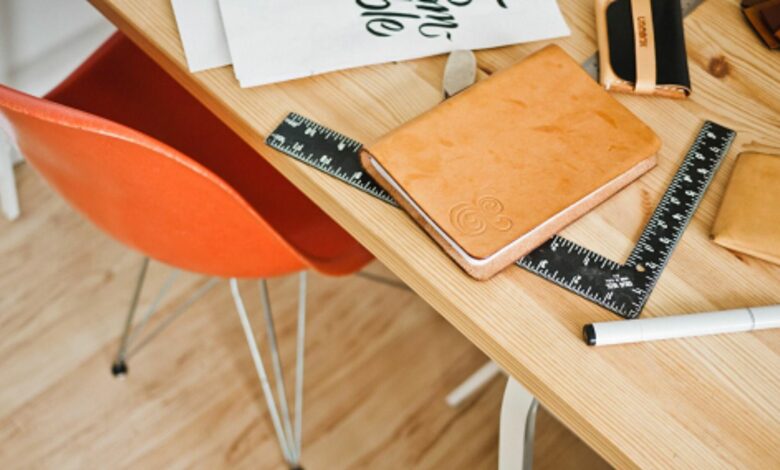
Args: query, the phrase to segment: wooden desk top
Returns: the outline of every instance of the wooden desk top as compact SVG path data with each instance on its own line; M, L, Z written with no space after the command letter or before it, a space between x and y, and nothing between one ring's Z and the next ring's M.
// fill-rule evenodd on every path
M93 4L370 250L450 322L532 392L555 415L609 461L617 466L714 468L730 465L763 469L780 462L780 330L598 349L588 348L579 337L583 323L617 319L613 314L514 266L488 282L475 282L463 274L403 213L264 146L263 139L289 111L296 111L366 143L439 102L444 57L381 65L242 91L229 67L196 74L188 73L169 0L91 0ZM655 316L780 303L780 267L721 249L708 240L707 235L737 154L747 149L780 153L780 53L767 51L746 24L735 0L708 0L684 21L694 93L688 101L617 96L663 138L658 167L565 231L563 235L615 259L624 260L703 121L708 118L739 131L738 138L658 284L643 315ZM596 51L592 1L559 0L573 35L557 42L580 61ZM502 69L547 43L543 42L477 53L483 74Z

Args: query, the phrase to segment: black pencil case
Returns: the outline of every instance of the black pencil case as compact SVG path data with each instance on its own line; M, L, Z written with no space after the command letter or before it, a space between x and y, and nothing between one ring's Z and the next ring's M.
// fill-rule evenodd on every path
M596 19L598 36L600 71L600 82L607 89L621 92L679 98L686 98L691 92L680 0L596 0Z

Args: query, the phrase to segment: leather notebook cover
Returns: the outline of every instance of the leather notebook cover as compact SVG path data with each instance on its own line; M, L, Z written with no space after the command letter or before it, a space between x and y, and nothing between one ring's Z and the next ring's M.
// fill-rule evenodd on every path
M596 14L600 61L600 81L607 89L616 91L676 98L685 98L690 94L691 88L687 60L680 0L596 0Z
M727 248L748 254L780 265L780 155L773 155L754 152L744 152L738 156L737 160L712 229L712 237L716 243Z
M582 67L557 46L548 46L519 63L484 80L386 135L360 153L363 166L465 271L479 279L488 278L541 244L587 211L654 166L660 142L653 131L613 98L586 74Z

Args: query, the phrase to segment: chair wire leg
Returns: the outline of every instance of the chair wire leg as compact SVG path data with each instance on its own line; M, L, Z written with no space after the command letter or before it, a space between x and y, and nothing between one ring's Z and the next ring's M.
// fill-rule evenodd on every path
M120 344L114 361L111 368L111 373L116 377L120 377L126 375L128 371L125 359L126 359L127 352L134 316L137 309L138 303L143 286L149 262L149 258L144 256L141 268L139 272L136 284L127 316L125 322Z
M135 338L140 337L146 325L153 314L156 313L160 304L167 294L180 274L180 271L174 269L169 275L153 301L146 310L139 324L132 332L129 336L127 343L128 349L133 343ZM126 361L127 357L127 353L124 358Z
M304 369L305 349L305 336L307 289L307 272L300 272L299 280L298 316L297 321L296 356L295 398L295 443L299 459L302 454L302 424L303 402Z
M196 302L210 291L216 285L219 280L218 278L211 278L202 286L198 289L184 302L178 306L171 312L150 332L132 343L128 350L126 358L129 359L135 355L173 322L177 318Z
M293 461L297 463L299 458L297 447L294 443L293 433L291 422L286 390L275 327L271 309L270 300L268 290L267 282L264 278L259 283L267 336L271 355L272 366L274 374L277 391L277 396L280 406L282 422L287 441L291 447Z
M285 460L292 467L297 467L297 462L295 462L290 451L289 444L282 429L281 423L273 394L270 385L266 371L262 361L252 328L239 290L237 281L234 277L230 282L231 291L242 326L259 379L265 400L280 447Z

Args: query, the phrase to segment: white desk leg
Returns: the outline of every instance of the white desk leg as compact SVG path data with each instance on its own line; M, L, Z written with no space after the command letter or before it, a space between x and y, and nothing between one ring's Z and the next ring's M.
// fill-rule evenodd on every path
M14 220L19 216L20 211L13 168L13 157L15 150L4 133L0 130L0 208L5 215L10 220Z
M480 389L484 386L502 371L497 364L492 361L489 361L448 394L446 398L446 402L449 406L454 408L458 407Z
M531 394L510 376L505 389L502 403L500 419L498 470L530 470L533 462L533 447L535 431L535 426L538 403Z

